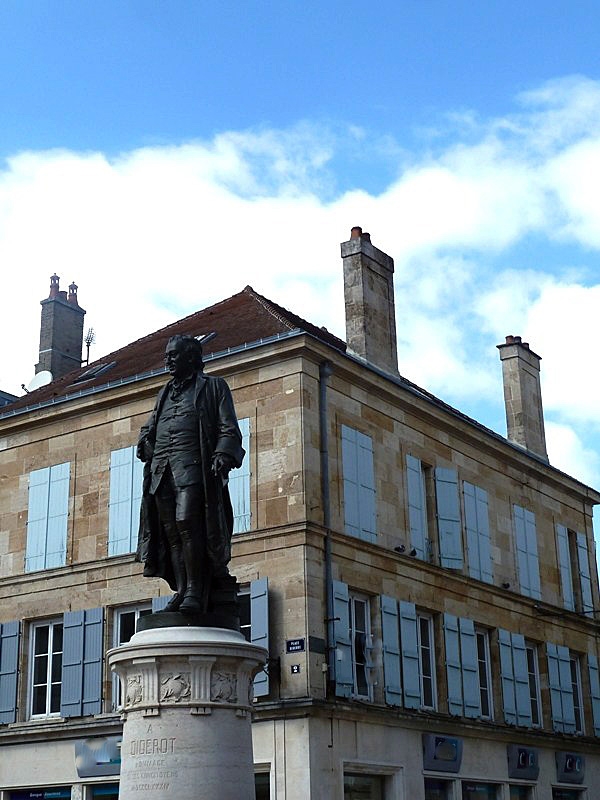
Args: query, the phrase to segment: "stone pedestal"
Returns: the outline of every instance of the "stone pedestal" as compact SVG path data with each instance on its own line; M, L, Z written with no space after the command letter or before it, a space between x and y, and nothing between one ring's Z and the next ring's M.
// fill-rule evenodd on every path
M252 676L265 663L267 654L264 649L248 643L239 632L218 628L185 627L161 627L136 633L129 643L108 652L108 664L120 677L122 689L124 722L119 800L254 800L254 784L251 729Z

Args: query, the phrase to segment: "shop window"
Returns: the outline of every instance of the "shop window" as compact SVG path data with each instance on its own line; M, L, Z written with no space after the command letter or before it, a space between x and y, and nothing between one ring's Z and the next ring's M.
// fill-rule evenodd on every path
M567 788L556 788L556 787L552 789L552 800L583 800L584 796L583 790Z
M118 800L119 794L119 788L118 784L111 784L107 785L89 786L85 800Z
M385 780L384 776L352 773L344 773L344 800L385 800L384 787L385 789Z
M530 786L523 785L511 784L509 787L509 800L532 800L532 790Z
M139 524L143 477L143 464L136 456L136 449L133 445L118 450L112 451L110 465L109 522L108 543L108 555L112 556L130 553L136 550Z
M424 800L450 800L452 797L452 783L449 781L426 777L424 780L425 796Z
M27 534L25 562L25 571L28 572L62 566L66 564L66 549L70 470L69 462L32 471L29 477L29 488Z
M35 789L12 791L5 795L11 800L71 800L71 787L54 787L40 788L36 787Z
M63 623L59 620L32 623L30 631L30 668L29 717L34 718L60 715L61 702L63 640Z
M499 792L500 786L497 784L469 781L462 781L462 800L499 800Z

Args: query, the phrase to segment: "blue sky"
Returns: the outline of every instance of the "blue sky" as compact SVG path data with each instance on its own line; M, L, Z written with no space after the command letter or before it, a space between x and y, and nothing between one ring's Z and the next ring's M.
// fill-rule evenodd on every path
M0 365L0 388L16 392L31 379L37 358L40 300L47 296L50 274L58 272L63 289L74 279L97 340L91 355L96 358L164 324L242 289L246 284L343 336L343 301L339 244L356 224L371 232L374 243L395 258L400 372L501 433L505 432L498 345L507 334L521 334L541 356L550 462L600 488L599 380L594 362L600 301L600 74L597 40L600 12L597 2L413 0L373 2L193 2L142 0L3 0L0 4L0 254L5 304L0 324L3 341L12 343Z

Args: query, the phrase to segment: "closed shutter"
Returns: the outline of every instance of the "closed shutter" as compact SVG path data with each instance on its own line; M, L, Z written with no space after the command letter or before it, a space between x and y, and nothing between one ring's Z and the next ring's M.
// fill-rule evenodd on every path
M70 468L69 462L33 471L29 475L29 490L27 536L25 563L25 572L65 565L66 556L66 545Z
M421 461L408 453L406 457L407 471L408 505L411 547L415 549L417 557L423 560L427 559L427 520L425 487Z
M504 716L506 724L517 724L517 716L515 684L512 651L512 641L510 632L499 628L498 636L500 655L501 678Z
M398 602L393 598L381 595L383 661L385 702L390 706L402 706L401 672Z
M49 501L48 506L48 523L46 553L46 568L62 566L66 563L66 548L70 470L69 462L50 467Z
M561 587L564 607L572 611L575 611L575 604L573 588L573 581L569 548L568 531L564 525L556 524L556 530L557 552L559 570L561 581Z
M234 516L234 533L242 533L250 530L251 513L250 506L250 466L251 462L250 447L250 418L244 418L237 421L242 435L242 446L245 451L245 456L240 468L233 470L229 476L229 490Z
M251 642L264 648L269 652L269 613L268 590L268 578L266 577L251 582L250 591ZM253 686L254 697L263 697L268 695L270 690L270 683L267 664L264 669L255 676Z
M404 706L407 708L418 708L422 705L420 675L416 608L413 602L400 601L399 605L400 621L400 633L403 693Z
M460 618L459 621L462 680L464 715L470 718L476 718L481 716L481 701L479 680L478 657L476 637L473 620Z
M554 730L565 733L575 733L575 719L570 667L570 657L568 648L551 643L547 643L547 649L549 684L551 701L551 710Z
M582 608L583 613L588 616L593 616L593 606L591 576L590 570L588 549L586 536L582 533L577 533L577 546L580 588L581 586Z
M520 587L523 594L541 600L541 593L535 515L531 512L516 505L513 507L515 526L517 559Z
M66 717L83 716L101 713L103 645L103 618L102 607L90 610L65 613L63 621L63 645L61 701L61 716Z
M435 471L437 519L440 553L440 563L442 567L454 569L463 569L463 555L460 510L458 488L458 477L456 471L438 466Z
M470 576L476 579L490 583L493 579L491 555L491 546L489 526L488 495L485 490L464 481L463 488L468 566Z
M342 461L344 492L344 509L345 529L347 533L374 542L376 538L376 516L373 453L372 441L370 437L348 426L342 425Z
M0 624L0 725L16 722L16 711L18 668L20 624L17 620Z
M136 457L135 448L131 446L111 452L110 476L108 556L130 553L135 550L143 482L143 463Z
M463 685L460 652L460 638L458 618L445 612L443 621L445 644L446 667L448 688L448 710L451 715L463 716Z
M522 634L512 633L511 638L514 682L515 700L517 718L516 725L527 727L532 727L532 722L531 699L529 689L529 678L525 640Z
M597 656L594 654L588 654L588 665L590 684L593 717L594 735L600 738L600 675Z

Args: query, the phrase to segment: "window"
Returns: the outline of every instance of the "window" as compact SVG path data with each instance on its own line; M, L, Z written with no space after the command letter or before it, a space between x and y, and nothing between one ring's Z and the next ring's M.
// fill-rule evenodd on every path
M563 603L567 609L588 615L593 615L593 604L590 565L587 538L585 534L568 529L563 525L556 524L557 555L560 574Z
M530 643L526 643L527 672L528 676L529 696L531 711L531 722L533 727L538 727L542 725L541 711L540 688L538 660L537 646Z
M419 613L417 615L417 627L419 662L419 673L421 693L421 707L428 709L435 709L436 705L435 676L434 644L433 635L433 621L431 616Z
M521 592L526 595L536 599L541 599L540 579L535 516L532 512L514 504L513 509L515 532L518 574Z
M108 555L112 556L129 553L136 551L143 478L143 463L137 459L134 446L112 451L110 467L109 525L108 548Z
M30 660L30 684L29 717L60 716L61 702L63 640L63 626L62 621L54 621L34 623L31 627Z
M581 695L574 697L574 683L573 678L571 657L568 647L547 643L548 673L553 727L555 731L570 734L578 732L575 705L576 701L581 709ZM581 685L578 674L576 674L579 689Z
M490 533L489 528L488 498L486 490L464 481L463 492L467 546L468 570L470 576L479 580L491 583L493 578L492 569Z
M132 606L115 610L114 620L113 643L114 648L120 646L130 641L131 637L135 634L137 622L141 617L152 613L151 604L146 605ZM113 679L113 711L121 706L121 685L118 676L114 674Z
M267 772L257 772L254 777L255 783L255 800L270 800L270 774Z
M351 646L353 681L353 695L371 700L371 686L369 677L371 641L370 624L370 613L369 600L363 596L351 594L348 603L349 625L349 635Z
M346 533L372 542L376 541L376 516L373 447L371 437L346 425L342 425L342 460L344 495L344 520Z
M499 785L490 783L484 783L469 781L462 781L462 800L497 800Z
M489 636L487 631L475 631L477 646L478 671L479 683L479 690L481 713L482 719L492 719L493 715L491 678L490 660L489 643Z
M344 773L344 800L384 800L385 797L384 792L385 780L384 776L378 775L371 775L356 773Z
M251 526L250 491L250 465L251 461L250 446L250 418L242 418L238 422L242 436L242 445L245 451L245 456L242 464L239 469L232 470L229 476L229 490L234 516L234 533L241 533L249 531Z
M451 782L435 778L426 777L424 780L425 796L425 800L449 800L453 796L451 792L452 788Z
M532 792L531 787L524 785L513 784L509 786L509 800L531 800L532 796Z
M581 734L584 732L583 718L582 689L580 666L580 660L576 655L570 655L570 666L571 682L573 698L573 705L575 721L575 732Z
M66 548L70 468L69 462L32 471L29 477L29 493L25 568L26 572L61 566L66 563Z
M558 788L552 788L552 800L583 800L584 794L583 790L576 789Z
M238 592L238 599L240 626L240 631L248 642L255 643L269 651L269 614L268 591L268 578L265 577L251 582L249 586L241 588ZM254 677L253 694L254 698L268 696L270 689L268 665Z

